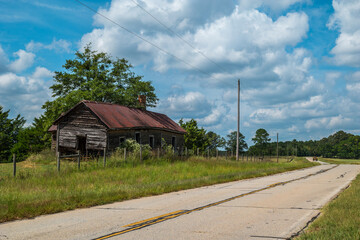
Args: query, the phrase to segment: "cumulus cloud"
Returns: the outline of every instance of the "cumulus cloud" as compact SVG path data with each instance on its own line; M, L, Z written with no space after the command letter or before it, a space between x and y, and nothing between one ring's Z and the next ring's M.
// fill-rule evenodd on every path
M42 107L43 103L51 97L49 86L51 82L52 72L45 68L41 67L37 67L35 71L31 74L27 76L23 76L15 74L10 72L0 75L0 95L1 93L0 105L5 106L11 106L14 112L20 113L23 117L30 122L34 117L39 117L42 112L41 105Z
M330 51L334 56L332 60L334 64L341 65L347 65L356 67L360 67L360 2L356 0L333 0L333 7L335 12L330 18L327 26L331 29L336 29L340 31L340 34L336 41L336 46Z
M325 128L330 129L340 129L346 127L347 127L347 125L351 124L352 120L353 119L343 117L342 115L338 115L338 116L329 117L314 119L307 120L305 124L305 128L310 129L310 130L313 129Z
M52 50L59 51L59 52L63 51L68 53L71 52L71 42L62 39L58 40L54 39L53 40L50 44L47 45L39 42L30 41L26 46L26 50L30 52L33 52L38 51L42 49Z
M211 109L211 105L204 95L199 92L189 92L183 95L174 95L160 101L157 107L158 111L166 113L176 118L197 118L207 116Z
M16 56L19 58L9 64L8 67L10 71L19 72L23 72L21 71L25 70L33 65L35 57L35 54L34 54L21 49L14 53L14 56Z
M216 5L218 14L209 15L205 15L214 10L215 0L205 5L212 7L203 9L201 13L194 14L194 16L200 15L206 17L207 21L193 21L192 25L182 26L182 31L176 30L177 23L185 18L191 19L192 15L187 15L190 9L196 9L197 1L185 1L161 2L154 0L143 3L143 8L157 16L170 27L174 25L173 29L180 34L180 36L197 49L195 50L188 46L181 40L169 32L143 12L131 1L120 2L114 0L109 9L101 9L100 12L115 21L120 22L139 35L167 51L184 60L192 65L207 71L215 70L217 68L197 51L200 51L217 63L232 63L243 67L256 61L262 54L261 49L282 48L287 45L293 46L306 36L308 29L308 16L304 13L289 13L285 16L279 17L276 21L255 9L242 11L237 7L230 4L222 11L222 7ZM127 33L112 23L103 19L99 16L95 16L95 23L100 27L84 35L81 42L82 47L91 41L96 49L108 52L116 56L125 56L138 63L146 62L153 59L157 71L165 71L171 68L177 68L189 70L193 70L190 66L180 62L155 48L151 45Z

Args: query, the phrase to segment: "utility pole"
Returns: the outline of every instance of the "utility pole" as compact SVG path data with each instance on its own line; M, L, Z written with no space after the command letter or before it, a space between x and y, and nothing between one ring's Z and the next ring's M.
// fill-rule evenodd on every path
M277 164L279 161L279 156L278 143L278 132L277 134Z
M237 141L236 150L236 160L239 161L239 138L240 122L240 79L238 79L238 100L237 107L238 105L237 118L237 139L236 143Z

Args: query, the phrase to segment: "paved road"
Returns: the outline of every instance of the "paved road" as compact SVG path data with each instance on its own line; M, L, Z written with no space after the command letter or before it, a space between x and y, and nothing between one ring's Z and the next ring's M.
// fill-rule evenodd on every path
M334 197L353 180L360 171L360 165L322 165L314 167L255 179L239 181L171 193L158 196L149 197L56 214L43 216L28 220L17 221L0 224L0 240L10 239L153 239L286 239L301 230L311 219L319 214L319 208Z

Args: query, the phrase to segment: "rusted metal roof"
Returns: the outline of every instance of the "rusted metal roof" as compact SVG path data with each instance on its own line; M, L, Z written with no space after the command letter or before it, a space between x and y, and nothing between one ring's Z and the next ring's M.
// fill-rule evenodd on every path
M48 130L48 132L53 132L57 131L57 125L52 125Z
M132 108L115 104L98 102L84 100L76 105L73 109L80 104L84 104L110 129L118 129L141 128L155 128L167 130L181 133L185 133L187 132L176 123L164 114L154 112L135 108ZM53 123L56 124L62 117L61 117ZM62 116L66 116L70 111L72 110L70 110ZM48 130L52 129L52 127Z

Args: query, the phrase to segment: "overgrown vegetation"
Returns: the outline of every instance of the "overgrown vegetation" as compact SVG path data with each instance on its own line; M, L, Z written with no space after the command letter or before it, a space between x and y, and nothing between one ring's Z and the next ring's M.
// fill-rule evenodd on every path
M322 213L319 218L314 221L307 230L296 239L311 240L326 240L339 239L356 240L360 239L360 230L359 226L360 220L360 175L358 175L356 179L352 182L351 186L342 193L341 193L339 197L332 201L322 209Z
M60 174L56 169L56 162L52 153L48 151L33 155L26 160L18 164L18 173L15 179L12 175L12 164L6 163L0 164L0 222L37 216L42 214L53 213L78 208L91 206L141 197L224 182L254 177L258 177L291 170L307 167L315 165L303 159L298 158L290 162L283 160L279 163L269 162L238 162L230 160L212 158L208 159L197 157L193 157L186 159L161 158L153 157L141 162L136 158L129 157L125 160L120 150L109 158L104 169L102 159L83 162L79 171L76 162L62 161Z

